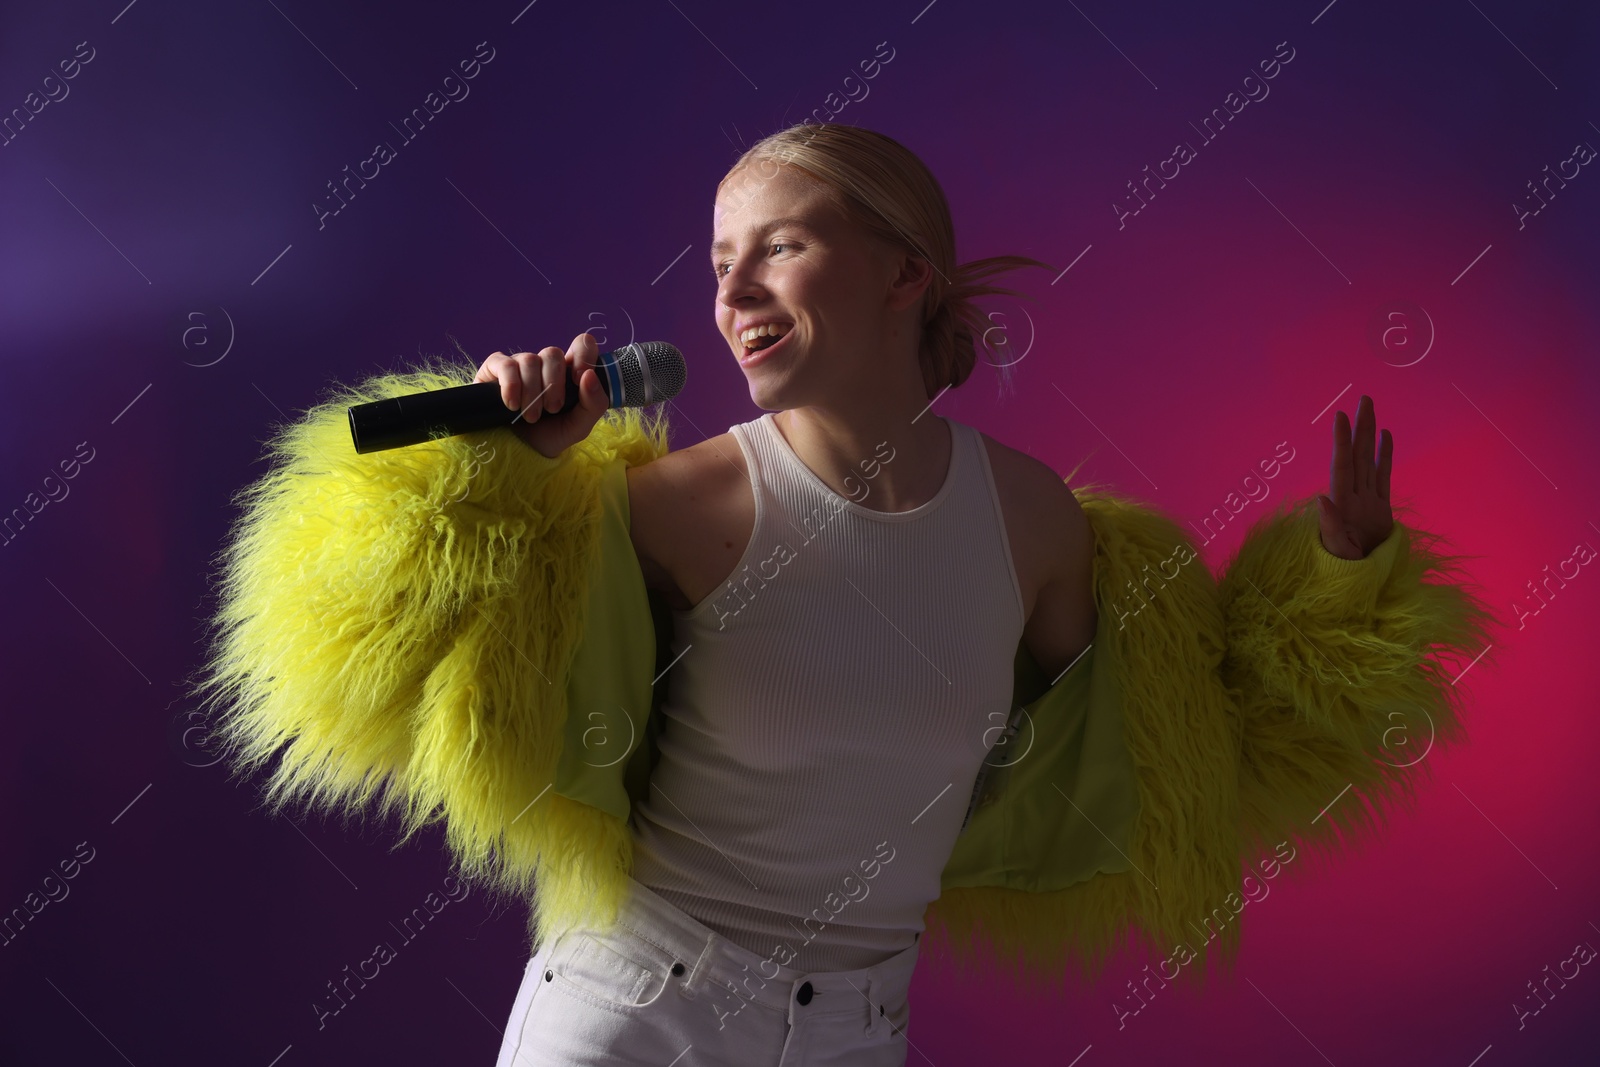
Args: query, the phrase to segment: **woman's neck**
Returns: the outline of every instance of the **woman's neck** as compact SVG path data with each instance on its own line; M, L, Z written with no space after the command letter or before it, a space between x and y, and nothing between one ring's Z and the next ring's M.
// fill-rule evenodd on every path
M945 484L953 457L953 435L948 425L927 406L915 412L865 400L856 408L805 406L777 412L773 420L797 457L833 491L868 508L883 512L906 512L929 502Z

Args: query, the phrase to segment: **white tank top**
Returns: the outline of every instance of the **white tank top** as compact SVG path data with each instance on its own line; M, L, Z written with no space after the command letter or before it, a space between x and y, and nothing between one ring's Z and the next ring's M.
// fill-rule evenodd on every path
M965 817L976 776L1008 716L1024 609L987 453L977 430L949 419L951 458L945 482L933 498L910 512L874 511L873 478L896 459L887 443L861 461L841 497L800 461L769 413L730 429L744 452L755 501L754 532L728 581L687 612L676 611L666 715L648 798L634 808L634 878L727 939L776 963L817 971L858 969L882 961L914 942Z

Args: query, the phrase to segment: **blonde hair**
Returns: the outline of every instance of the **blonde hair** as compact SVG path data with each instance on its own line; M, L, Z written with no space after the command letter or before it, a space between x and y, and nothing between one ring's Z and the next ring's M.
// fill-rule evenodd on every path
M978 342L990 325L973 301L978 297L997 294L1020 295L1014 290L984 284L982 278L1028 265L1055 269L1038 260L1019 256L996 256L955 264L954 228L947 200L936 178L916 154L889 136L860 127L807 121L763 137L740 156L722 181L745 166L761 162L792 164L819 181L845 217L870 234L929 261L934 275L924 296L919 356L927 396L931 399L945 388L959 386L969 377L976 363ZM1004 375L1012 364L993 364Z

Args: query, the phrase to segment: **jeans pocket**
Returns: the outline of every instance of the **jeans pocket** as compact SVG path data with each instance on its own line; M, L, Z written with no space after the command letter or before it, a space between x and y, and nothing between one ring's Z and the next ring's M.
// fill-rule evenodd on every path
M560 958L552 960L551 967L557 976L588 996L614 1008L635 1009L651 1005L665 989L672 961L667 954L620 924L606 930L590 929L572 932L568 943L561 946Z

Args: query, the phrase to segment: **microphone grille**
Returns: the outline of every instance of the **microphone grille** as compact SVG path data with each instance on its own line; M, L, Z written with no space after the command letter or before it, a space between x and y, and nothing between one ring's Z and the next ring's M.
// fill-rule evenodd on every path
M643 406L673 397L681 390L686 378L686 365L681 352L669 342L634 342L617 352L616 366L621 378L622 396L613 400L613 406Z

